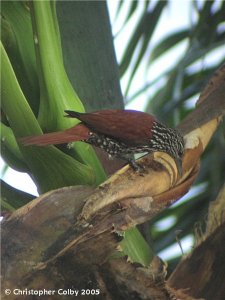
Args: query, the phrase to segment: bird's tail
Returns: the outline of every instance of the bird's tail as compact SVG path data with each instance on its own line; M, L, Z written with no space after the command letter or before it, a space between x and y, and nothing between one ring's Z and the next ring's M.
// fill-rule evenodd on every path
M78 124L78 125L66 130L62 131L55 132L43 134L44 135L34 136L30 136L24 137L19 139L22 144L27 146L32 145L43 146L61 144L67 143L75 141L79 141L87 139L89 135L89 129L85 126L82 124Z
M68 110L64 110L64 112L68 115L65 115L65 117L74 118L78 118L78 120L80 116L84 114L82 113L81 113L74 111Z

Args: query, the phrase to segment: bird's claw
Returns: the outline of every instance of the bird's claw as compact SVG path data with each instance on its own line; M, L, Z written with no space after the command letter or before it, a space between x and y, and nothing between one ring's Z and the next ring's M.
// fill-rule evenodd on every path
M144 176L145 171L144 168L144 167L137 163L136 162L135 160L129 160L129 164L135 172L137 172L140 176Z

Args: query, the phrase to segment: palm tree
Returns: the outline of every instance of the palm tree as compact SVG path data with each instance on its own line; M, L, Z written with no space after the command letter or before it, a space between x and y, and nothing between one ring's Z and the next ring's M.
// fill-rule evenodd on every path
M165 1L149 2L133 1L128 4L127 16L118 34L122 32L127 23L139 11L139 17L137 23L130 35L118 68L116 60L106 2L78 1L62 2L34 1L29 5L25 2L9 1L2 4L2 110L2 155L7 164L15 169L30 174L42 196L31 202L32 197L2 182L2 205L4 210L14 212L3 223L3 254L5 283L10 289L19 281L21 287L56 289L58 285L64 288L76 286L80 293L90 293L94 298L100 291L102 299L127 299L127 294L155 298L158 292L162 299L172 299L172 294L181 297L174 288L186 288L191 279L188 269L196 258L201 246L203 258L213 240L218 260L222 256L217 245L223 236L222 217L208 239L193 251L193 257L174 270L181 256L169 261L170 282L165 284L165 264L154 255L176 242L176 230L180 230L179 239L192 235L199 241L204 238L195 227L204 232L209 202L215 199L223 183L224 165L224 142L221 126L217 131L202 158L200 172L190 195L183 201L167 209L173 191L173 201L186 192L197 175L196 163L201 153L200 148L187 155L187 162L191 160L193 169L187 180L174 187L167 187L147 214L137 211L143 209L135 200L135 188L138 180L135 174L129 193L130 212L124 203L117 204L108 202L106 211L103 202L117 193L126 194L130 176L125 167L122 172L122 177L114 176L99 188L94 188L106 180L110 164L100 152L97 157L92 148L81 143L75 143L69 148L63 146L58 148L52 146L46 148L24 147L16 141L18 137L67 128L73 123L63 117L64 109L73 109L77 111L124 107L119 81L124 75L128 78L125 93L125 103L129 103L142 94L146 97L146 111L153 113L161 120L171 126L175 126L181 120L185 120L178 126L185 135L208 123L207 133L199 138L202 142L207 135L209 140L213 131L208 122L224 113L223 88L224 69L219 69L216 77L212 76L224 59L224 53L210 65L206 64L207 58L224 49L225 32L223 27L225 7L224 2L207 1L200 5L197 1L190 6L196 17L189 29L180 29L168 35L152 47L151 42L161 15L172 3ZM174 65L152 81L146 75L146 82L134 94L131 88L141 64L146 64L146 74L151 71L151 67L173 47L184 41L187 46ZM205 289L206 280L195 289L195 272L192 283L189 295L208 298L214 292L214 299L221 299L222 289ZM211 78L210 84L201 96L201 105L191 115L190 99L195 98ZM157 222L168 219L173 216L174 223L167 229L158 229ZM152 268L139 268L134 264L127 263L124 254L131 260ZM166 188L159 180L159 174L151 175L150 181ZM117 16L124 11L125 0L118 3ZM80 216L84 199L88 199L86 208ZM133 224L141 224L138 231L131 228ZM209 216L214 215L216 210L210 209ZM212 272L221 273L219 267ZM150 201L147 196L141 203ZM117 162L114 172L121 164ZM150 183L144 180L143 187ZM80 215L77 221L73 218ZM146 162L146 157L140 161Z

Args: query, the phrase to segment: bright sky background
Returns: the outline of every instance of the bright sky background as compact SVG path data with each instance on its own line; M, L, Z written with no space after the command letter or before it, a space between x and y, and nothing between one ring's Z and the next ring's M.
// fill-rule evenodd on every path
M195 17L190 15L190 1L172 0L167 9L165 9L152 38L152 45L147 54L148 55L151 49L165 37L170 33L177 30L177 28L182 29L190 26L191 20ZM167 56L158 59L155 64L154 62L146 75L145 61L141 66L135 76L134 81L131 87L130 94L131 95L137 91L142 86L147 76L149 82L150 81L155 79L161 74L175 65L188 43L184 42L169 53L169 60ZM115 40L115 48L118 61L120 61L122 57L126 43L129 39L131 30L137 22L141 12L141 7L138 13L134 14L121 33L117 37ZM117 34L122 23L123 24L124 17L126 17L126 11L129 5L129 1L126 1L124 5L123 10L120 14L118 19L114 23L118 1L112 0L108 0L109 11L112 22L116 26L113 26L113 35ZM144 110L146 101L146 95L142 94L138 99L127 106L127 108L131 109ZM127 73L121 80L122 91L125 91L126 85L129 77ZM148 93L154 92L151 89ZM146 61L149 59L146 55ZM156 3L152 0L152 4Z

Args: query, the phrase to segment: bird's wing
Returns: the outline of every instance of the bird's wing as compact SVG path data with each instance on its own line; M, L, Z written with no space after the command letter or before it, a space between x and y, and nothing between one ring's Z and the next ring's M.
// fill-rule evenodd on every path
M132 110L103 110L90 113L81 113L70 111L65 111L68 115L68 117L73 117L77 118L88 127L91 131L103 134L117 139L120 141L130 145L137 145L146 144L152 135L151 130L153 124L156 120L155 117L146 113Z

